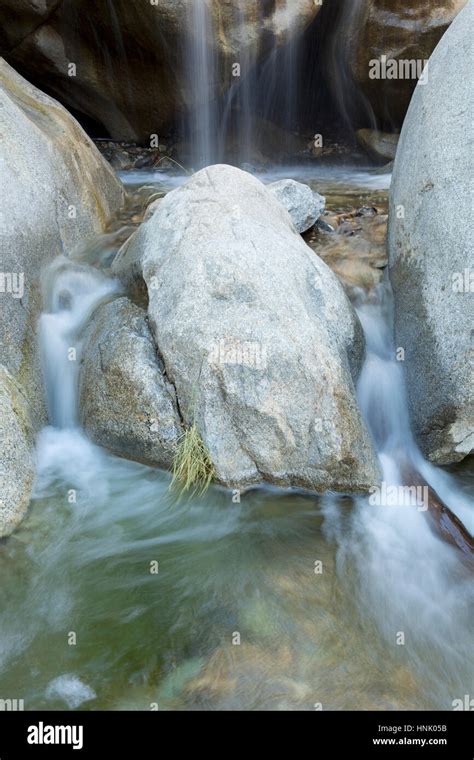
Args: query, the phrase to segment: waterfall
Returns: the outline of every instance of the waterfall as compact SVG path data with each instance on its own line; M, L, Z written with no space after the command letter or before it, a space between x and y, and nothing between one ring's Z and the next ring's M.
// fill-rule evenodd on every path
M211 11L206 0L193 0L190 5L187 16L186 43L186 69L191 96L196 104L191 111L189 129L191 156L194 168L198 169L216 162L218 158L217 153L217 106L214 99L213 86L217 73L216 69L217 63L213 44L214 34Z
M396 361L392 332L393 318L393 299L390 284L386 281L371 293L355 305L366 339L366 358L359 381L358 394L360 406L376 445L377 450L382 461L389 457L396 464L403 450L411 458L417 453L415 444L411 433L401 363Z
M254 62L250 51L244 43L236 58L235 64L238 64L238 76L231 76L228 89L222 98L220 123L218 134L218 152L219 160L226 160L229 153L229 142L238 148L233 158L240 164L251 159L255 133L254 124L255 120L256 96L253 73ZM236 24L239 31L238 36L239 43L245 42L245 10L243 0L236 0L235 7Z
M289 12L286 27L287 37L283 40L280 33L271 32L271 45L266 44L265 52L248 43L248 0L234 0L233 9L234 36L228 45L233 47L235 59L228 55L223 72L213 41L217 35L209 0L192 0L188 8L185 52L188 86L194 105L188 112L184 132L190 144L190 157L193 168L198 169L208 164L224 161L239 164L252 161L262 142L260 123L278 121L289 131L295 126L298 103L300 36L291 26ZM286 14L290 7L290 0L279 11ZM215 87L220 79L223 83L220 93ZM280 147L283 153L290 146L283 144ZM257 65L257 55L263 56ZM263 19L264 9L259 9Z
M78 424L78 389L82 331L87 324L97 306L117 293L118 287L116 282L108 279L98 271L86 265L74 263L60 256L46 271L43 283L43 298L46 310L41 316L39 324L39 335L43 374L49 418L55 428L75 428Z
M205 668L210 640L223 641L238 620L251 621L262 637L264 658L268 658L268 630L275 632L275 647L295 648L287 676L298 683L304 677L311 695L325 687L324 697L338 709L352 709L359 704L384 706L391 697L409 710L417 699L421 708L450 709L453 700L466 694L471 675L472 623L472 577L456 550L432 531L426 515L415 508L373 506L367 498L341 499L329 494L302 500L302 494L278 494L274 489L255 489L230 509L227 491L214 487L201 499L171 503L168 475L116 457L91 442L79 427L78 384L84 327L99 304L118 295L119 285L89 266L60 257L47 269L43 284L45 310L39 324L44 377L52 426L40 432L37 449L38 469L31 541L5 542L13 554L3 567L6 602L0 612L3 639L0 655L2 682L12 689L24 675L23 662L41 662L41 676L24 685L29 704L42 706L52 683L71 672L97 694L96 709L123 708L122 695L138 710L155 699L157 684L143 692L143 673L165 672L170 662L188 669L190 650ZM375 443L386 483L400 485L405 482L403 468L407 460L468 525L473 510L450 476L424 461L410 431L402 368L395 355L392 295L388 279L381 287L360 294L355 305L365 333L367 352L358 387L359 403ZM266 692L270 671L259 674L252 648L251 660L243 659L245 679L228 704L248 709L249 684L255 694L254 709L274 708ZM51 647L50 640L86 614L91 621L89 646L80 647L72 672L69 653ZM160 559L160 595L146 571L151 555ZM318 582L318 596L310 572L315 557L324 557L325 570ZM202 692L190 703L189 693L179 705L202 708ZM281 690L282 676L278 655L272 681ZM301 709L301 701L287 694L284 704ZM339 671L335 684L326 676L336 661ZM196 614L205 632L196 644ZM235 681L233 669L222 676L224 686ZM407 646L395 646L403 633ZM130 696L134 678L140 687ZM219 696L209 702L219 708Z

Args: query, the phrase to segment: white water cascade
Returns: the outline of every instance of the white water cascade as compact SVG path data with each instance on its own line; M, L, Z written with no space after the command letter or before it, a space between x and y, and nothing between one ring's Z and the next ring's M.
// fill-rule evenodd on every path
M464 555L440 535L428 517L434 506L415 500L410 492L410 474L419 473L428 487L438 495L462 521L471 534L474 528L474 513L472 501L462 490L454 478L425 461L414 440L410 427L402 367L395 357L395 347L392 335L393 309L391 286L387 280L369 294L361 291L356 307L366 338L366 359L358 384L359 403L376 446L385 488L395 487L399 496L399 502L358 498L349 514L332 502L325 506L327 536L337 542L339 575L347 584L346 590L365 622L367 636L371 637L373 620L390 648L399 649L401 658L409 657L411 665L419 674L428 693L449 695L449 700L460 698L471 671L473 589L472 584L472 540ZM444 709L451 709L450 701L443 702Z
M472 534L474 527L474 512L466 497L456 488L454 479L426 461L417 446L411 431L403 372L401 361L397 361L393 335L393 298L390 284L387 277L385 282L369 294L363 293L356 307L366 338L366 359L358 384L359 403L376 445L385 484L399 488L420 486L408 483L411 474L418 472L425 484L422 489L431 488L461 520ZM421 502L418 506L418 512L427 511L428 505Z
M328 494L317 497L265 489L255 490L231 508L225 489L212 488L201 498L175 502L169 492L170 475L114 456L92 443L79 427L78 388L82 333L96 306L118 294L118 285L94 268L61 258L46 271L44 283L45 310L40 327L45 382L52 425L41 432L37 449L38 472L30 518L24 529L29 539L6 542L0 555L5 595L0 611L0 674L7 694L22 682L30 708L70 707L78 689L92 709L142 709L156 699L166 707L202 707L202 701L167 685L167 674L198 674L215 655L226 659L229 632L249 625L255 643L222 673L223 690L209 699L213 709L248 709L249 685L254 695L253 709L275 708L275 692L284 708L307 709L298 694L319 692L334 709L412 708L451 709L452 702L468 693L471 674L472 606L471 573L460 552L432 529L425 513L409 506L373 506L367 498L341 499ZM368 294L361 291L356 307L366 335L367 357L359 382L360 406L376 443L385 482L402 483L406 458L445 502L471 527L473 510L452 477L424 462L410 434L401 367L394 357L390 290L388 284ZM81 648L64 647L64 635L73 620L87 619ZM151 557L160 559L159 591L147 569ZM315 557L324 557L325 572L315 584L311 570ZM65 685L62 699L51 688L60 678ZM292 653L284 671L278 651ZM399 633L405 637L405 646L396 646ZM39 663L33 679L30 662Z
M377 129L378 123L372 106L351 72L349 60L356 45L355 40L362 34L367 22L368 4L365 0L341 0L336 27L331 37L328 49L328 72L331 82L333 96L337 104L340 116L347 126L352 127L354 123L354 117L363 115L366 123L373 129ZM351 35L346 31L351 28Z
M349 636L349 647L341 666L355 675L354 693L365 699L367 683L378 682L380 666L414 679L424 704L450 710L451 701L465 695L470 672L472 583L470 569L463 563L461 554L433 531L424 512L410 506L372 506L367 498L354 499L350 511L330 495L279 509L273 491L250 494L242 505L230 510L224 494L214 488L202 499L170 506L166 475L112 456L89 441L78 427L59 429L59 425L77 426L78 363L66 359L69 346L80 350L81 331L98 303L115 295L116 285L95 270L65 261L54 264L47 281L48 310L41 320L42 346L49 405L55 427L42 432L38 449L37 499L49 505L43 517L39 508L36 519L46 519L45 536L34 549L43 569L19 614L23 627L22 646L33 647L47 664L47 678L71 672L69 663L49 663L47 645L43 652L35 617L31 614L40 590L48 601L40 603L52 624L63 628L74 614L92 614L101 624L93 630L108 631L102 621L123 616L128 633L119 631L113 645L133 664L136 647L153 664L158 640L163 642L161 656L168 657L166 643L170 628L182 619L178 637L186 643L192 614L204 600L204 619L211 599L216 599L218 637L225 635L219 626L223 607L236 614L254 585L263 600L269 583L275 608L275 631L285 642L289 631L296 632L298 658L311 651L316 682L324 681L328 661L334 663L334 629L314 658L315 639L302 634L312 616L304 602L306 561L334 547L336 573L318 582L337 585L315 618L325 637L324 621L337 625L340 637ZM401 466L407 458L466 523L472 520L472 508L451 477L424 462L412 438L406 408L402 371L394 358L390 289L387 284L368 294L362 291L356 307L366 335L367 357L359 382L359 402L377 446L385 482L403 484ZM164 590L157 595L142 569L151 549L168 558L161 580ZM293 606L279 598L271 582L285 556L285 583L294 583ZM101 697L101 674L91 669L87 658L73 671ZM16 630L7 608L5 615L9 637L4 662L14 662ZM102 668L109 674L115 670L106 633L99 645ZM143 651L142 625L149 631L164 618L159 638L150 640L150 651ZM64 488L77 490L78 502L69 508L64 503ZM403 702L405 688L388 682L387 689ZM347 688L337 703L343 710L354 703ZM321 535L314 532L314 519L319 512L325 518ZM248 681L245 690L237 696L239 706L247 704ZM257 550L264 545L266 561L276 553L268 568ZM52 526L61 521L61 530L51 539ZM396 637L402 632L407 645L398 647ZM6 678L17 679L15 664ZM264 695L255 707L267 707ZM140 706L141 693L130 698ZM358 659L367 664L360 673ZM47 595L52 583L56 593Z
M39 330L43 374L46 391L48 413L52 425L57 428L72 428L78 426L78 388L81 344L81 333L94 311L100 303L111 298L119 290L116 282L105 277L100 271L86 265L74 263L60 256L44 274L43 295L46 310L41 316Z

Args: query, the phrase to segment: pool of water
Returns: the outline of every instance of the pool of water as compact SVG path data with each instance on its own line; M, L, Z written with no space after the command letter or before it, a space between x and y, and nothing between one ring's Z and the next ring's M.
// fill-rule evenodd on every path
M29 517L13 537L0 545L1 606L0 674L3 697L24 699L26 709L197 709L342 709L450 709L452 700L469 692L472 672L469 656L468 577L455 553L430 532L422 515L405 513L395 520L363 502L329 495L319 497L270 489L250 491L236 505L229 491L213 487L204 497L185 501L169 490L170 475L113 457L87 441L79 431L43 430L38 449L39 476ZM417 532L417 541L409 539L411 529ZM405 644L396 643L403 631Z

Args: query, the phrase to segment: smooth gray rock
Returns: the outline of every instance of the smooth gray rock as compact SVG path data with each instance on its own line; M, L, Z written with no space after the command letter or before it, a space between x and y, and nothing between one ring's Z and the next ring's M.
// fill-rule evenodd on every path
M268 188L288 211L298 233L302 234L311 228L317 222L324 210L326 201L324 197L314 191L307 185L291 179L286 179L268 184Z
M259 180L235 168L218 164L197 173L183 186L167 195L154 213L132 238L126 252L129 262L140 263L148 291L150 325L169 379L176 390L181 414L188 426L195 422L211 455L220 482L238 488L265 481L284 486L293 485L315 490L364 491L379 480L374 450L356 404L354 386L363 359L364 345L360 324L336 276L296 233L289 215L273 195Z
M82 352L83 356L80 377L80 404L82 425L93 440L119 455L162 467L170 467L178 438L182 431L178 414L174 389L165 376L162 363L157 353L147 322L146 312L123 297L99 306L86 330Z
M27 400L22 390L5 367L0 364L0 533L0 538L10 535L26 514L34 477L33 435Z
M36 427L40 427L46 420L37 350L36 322L41 309L40 272L58 253L67 255L79 244L103 231L111 215L122 205L124 194L121 184L75 119L60 105L27 82L0 58L0 239L2 262L2 273L13 278L12 284L22 285L14 295L8 279L1 280L0 299L3 314L0 323L1 360L23 388L34 411L33 417Z
M417 86L402 131L394 168L390 201L389 245L390 275L395 295L397 344L406 350L405 368L410 411L415 433L422 450L434 463L445 464L461 460L472 451L474 443L473 366L472 332L474 320L472 233L474 154L472 67L473 53L474 4L471 0L447 31L430 59L428 84Z
M32 437L47 420L38 349L37 320L42 308L40 278L43 267L59 254L68 254L79 244L103 231L110 216L122 205L124 194L122 186L82 129L65 109L24 80L4 61L0 59L0 248L1 252L0 299L2 317L0 321L0 355L3 366L3 379L8 378L7 389L2 391L2 436L5 444L0 453L1 493L0 535L7 535L18 523L27 508L32 486ZM24 431L32 427L31 439Z

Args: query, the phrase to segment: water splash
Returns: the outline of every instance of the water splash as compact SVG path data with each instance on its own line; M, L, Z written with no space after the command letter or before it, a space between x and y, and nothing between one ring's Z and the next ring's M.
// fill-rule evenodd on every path
M403 370L403 363L397 359L393 337L394 311L393 295L387 274L384 282L368 295L364 293L355 304L366 338L366 359L359 379L358 390L359 404L375 442L386 483L402 487L410 472L420 473L428 485L439 495L438 486L442 488L445 502L459 518L467 518L468 528L473 526L474 510L467 510L466 498L457 486L454 478L425 460L416 443L411 429Z
M115 284L93 269L64 259L54 264L45 280L46 313L42 319L42 341L50 408L60 429L47 428L40 435L34 508L17 533L1 546L0 667L5 694L21 683L28 708L66 708L79 683L97 696L85 709L149 708L150 702L159 701L161 707L232 709L313 709L315 692L332 709L416 708L447 709L470 689L472 624L469 606L472 600L471 580L456 551L432 532L424 515L415 509L372 507L365 498L351 503L331 496L318 499L268 490L254 491L236 506L222 489L211 489L205 497L178 504L169 501L169 475L113 456L89 442L79 428L66 427L77 423L77 363L66 360L68 346L79 346L82 328L101 299L115 297ZM356 305L367 339L367 360L359 384L360 404L377 445L386 480L399 482L399 450L419 456L410 431L399 364L394 359L391 294L388 283L370 294L362 294ZM65 636L73 621L87 619L79 647L66 647ZM423 462L431 479L442 478L448 503L457 491L452 479ZM245 630L246 640L234 659L229 637L234 630ZM204 697L195 682L192 691L190 672L213 684ZM315 583L314 558L322 559L325 570ZM159 559L159 576L149 573L150 561ZM397 646L397 634L404 633L405 646ZM172 676L182 687L168 688Z

